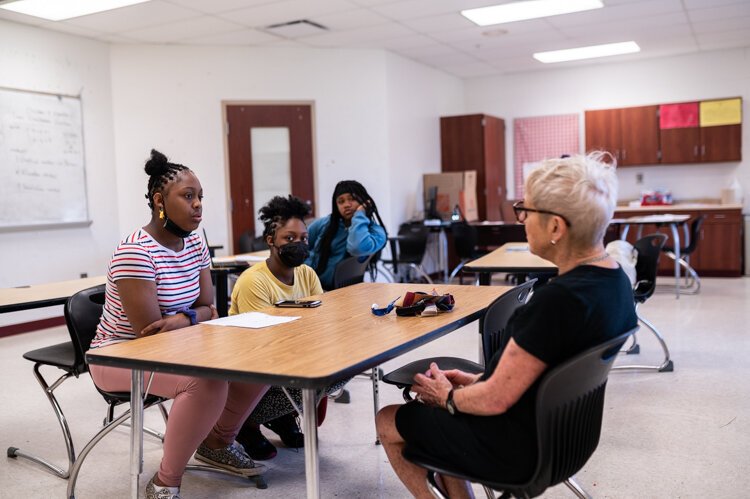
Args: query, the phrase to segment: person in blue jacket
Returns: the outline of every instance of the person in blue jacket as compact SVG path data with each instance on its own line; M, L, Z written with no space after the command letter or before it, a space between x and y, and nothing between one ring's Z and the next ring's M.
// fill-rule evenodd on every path
M376 253L385 246L387 235L375 203L361 184L352 180L343 180L336 185L332 198L332 214L316 220L308 226L310 254L305 263L315 269L325 290L332 290L334 269L339 262L349 256L365 257Z

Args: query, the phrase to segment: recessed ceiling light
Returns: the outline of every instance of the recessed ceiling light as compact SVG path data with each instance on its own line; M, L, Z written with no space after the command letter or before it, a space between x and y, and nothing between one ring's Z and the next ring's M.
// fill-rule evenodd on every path
M479 26L484 26L552 16L595 9L604 7L601 0L530 0L465 10L461 11L461 14Z
M576 60L611 56L639 52L640 48L633 40L627 42L615 43L583 47L537 53L533 54L534 58L543 63L553 63Z
M20 13L53 21L58 21L119 8L136 4L143 3L150 0L20 0L0 5L0 8Z

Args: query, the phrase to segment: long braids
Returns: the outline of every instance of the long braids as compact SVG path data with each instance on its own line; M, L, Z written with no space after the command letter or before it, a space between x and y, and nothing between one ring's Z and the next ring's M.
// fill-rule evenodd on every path
M163 192L164 187L169 183L176 179L179 174L184 171L191 171L189 168L183 165L169 162L167 157L159 151L152 149L150 158L145 165L145 171L149 176L148 187L148 191L145 196L147 198L149 207L153 212L153 195L158 192Z
M319 257L315 270L320 276L326 269L331 252L331 243L339 227L339 223L342 219L336 201L339 196L343 194L349 193L362 204L369 200L372 212L368 217L372 220L374 216L386 232L387 237L387 231L381 218L374 200L372 199L364 186L358 182L353 180L345 180L337 183L332 197L331 208L331 213L328 225L319 243L320 250Z

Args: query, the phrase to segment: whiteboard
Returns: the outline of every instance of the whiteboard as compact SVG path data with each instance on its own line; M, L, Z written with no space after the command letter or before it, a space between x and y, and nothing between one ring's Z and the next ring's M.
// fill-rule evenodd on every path
M64 224L75 225L88 222L81 102L80 98L0 88L0 228L8 229L29 227L34 228Z

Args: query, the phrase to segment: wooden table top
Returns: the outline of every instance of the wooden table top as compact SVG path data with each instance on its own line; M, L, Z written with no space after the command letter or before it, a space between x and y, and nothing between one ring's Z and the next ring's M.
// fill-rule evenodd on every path
M433 287L428 285L404 284L363 283L311 297L322 301L321 307L285 309L271 307L263 311L273 315L302 317L292 322L261 329L255 329L201 324L187 328L91 350L88 354L89 363L219 378L238 381L260 382L307 388L320 388L362 372L426 343L479 318L493 301L512 288L505 286L473 286L443 285L433 286L439 294L452 293L456 300L454 311L431 317L397 317L395 312L379 317L372 314L370 309L373 302L383 306L409 291L431 291Z
M270 257L270 250L263 250L259 251L212 258L212 265L219 267L232 266L252 266L253 264L261 262Z
M555 264L530 253L528 249L528 243L515 242L505 244L488 254L466 264L462 269L467 272L525 272L548 271L556 271L557 268Z
M637 225L665 223L674 223L679 224L687 222L692 216L685 214L670 214L657 214L641 216L637 216L621 219L612 219L609 224L624 225L632 224Z
M0 313L31 309L64 304L67 299L77 292L87 288L106 283L106 276L92 277L59 282L47 283L21 287L0 289Z

